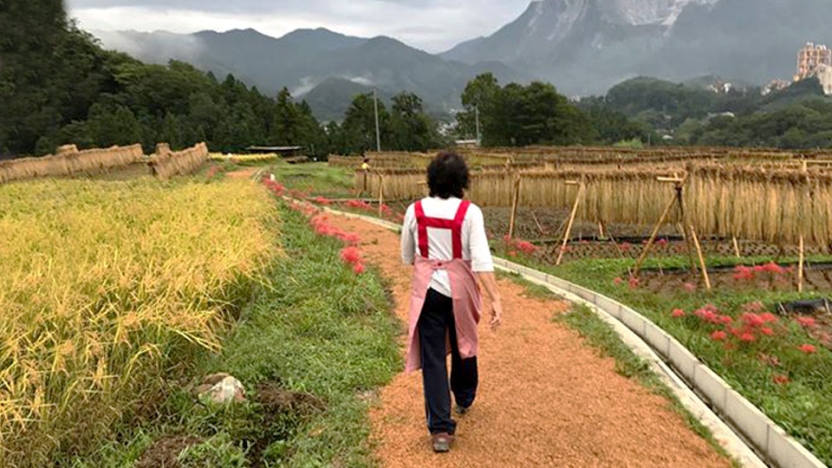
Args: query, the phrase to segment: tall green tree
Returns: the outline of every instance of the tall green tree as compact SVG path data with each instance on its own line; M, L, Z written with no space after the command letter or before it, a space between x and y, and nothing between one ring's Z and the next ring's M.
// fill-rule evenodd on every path
M341 128L344 144L344 152L348 154L359 154L376 149L376 126L374 97L372 93L356 95L347 111ZM389 148L390 122L390 116L383 102L378 101L378 117L382 149Z
M404 92L393 97L392 110L390 117L390 144L393 149L404 151L426 151L441 144L437 129L437 124L429 115L425 113L422 100L416 94Z

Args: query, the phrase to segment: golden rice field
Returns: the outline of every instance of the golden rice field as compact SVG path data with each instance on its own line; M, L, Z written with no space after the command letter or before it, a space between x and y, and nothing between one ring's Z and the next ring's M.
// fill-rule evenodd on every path
M233 154L212 153L208 156L210 160L219 162L224 161L229 161L233 163L247 163L258 162L273 161L278 159L278 155L274 153L262 154L247 154L249 155Z
M97 438L108 435L114 423L131 414L138 404L147 404L161 384L160 375L198 350L217 348L228 317L223 311L246 295L275 251L275 212L265 191L248 181L162 183L149 179L127 182L56 180L0 185L0 435L0 466L44 466L54 462L54 454L86 449Z

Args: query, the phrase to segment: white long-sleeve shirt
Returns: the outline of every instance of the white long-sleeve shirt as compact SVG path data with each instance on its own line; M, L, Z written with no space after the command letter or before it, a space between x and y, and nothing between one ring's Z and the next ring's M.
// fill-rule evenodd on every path
M463 222L462 234L463 259L470 260L473 272L494 272L494 266L486 234L482 209L471 203ZM412 265L418 252L418 230L414 203L407 210L402 228L401 243L402 261L408 265ZM429 260L451 260L453 256L453 248L451 230L428 228ZM422 200L422 206L426 217L454 220L462 200L458 198L450 198L446 200L431 197ZM451 285L447 271L437 270L432 277L430 287L447 297L451 297Z

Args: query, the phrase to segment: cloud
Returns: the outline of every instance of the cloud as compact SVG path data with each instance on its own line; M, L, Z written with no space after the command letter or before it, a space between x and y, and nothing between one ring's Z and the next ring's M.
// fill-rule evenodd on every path
M231 29L254 28L266 34L278 37L299 28L323 27L346 34L367 37L382 35L394 37L413 46L432 52L443 51L463 41L489 34L518 16L525 9L529 0L285 0L272 1L252 0L219 1L214 0L67 0L71 15L79 20L83 28L94 30L133 30L150 32L160 30L182 33L189 33L207 29L226 31Z

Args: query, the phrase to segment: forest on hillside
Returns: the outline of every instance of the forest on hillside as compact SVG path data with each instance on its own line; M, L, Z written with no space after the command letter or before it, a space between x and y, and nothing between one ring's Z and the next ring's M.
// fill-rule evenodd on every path
M299 145L311 156L322 157L332 153L359 154L376 147L375 106L372 94L356 94L340 122L319 122L306 102L297 102L285 87L277 96L268 96L233 76L217 77L178 60L165 65L148 65L122 53L104 50L93 37L76 26L59 0L32 0L0 3L0 133L0 158L50 154L59 145L73 143L82 148L141 143L149 153L157 142L169 142L176 150L205 140L213 151L235 152L252 145ZM475 138L478 112L484 146L631 144L656 144L750 146L805 148L832 147L832 99L825 97L817 80L807 80L765 96L753 86L718 94L702 86L680 84L649 78L636 78L615 86L606 96L570 101L549 83L500 84L492 74L483 74L471 80L460 98L465 109L457 115L458 127L440 134L438 121L425 110L421 97L406 91L378 104L380 137L383 150L423 151L448 145L455 138Z

